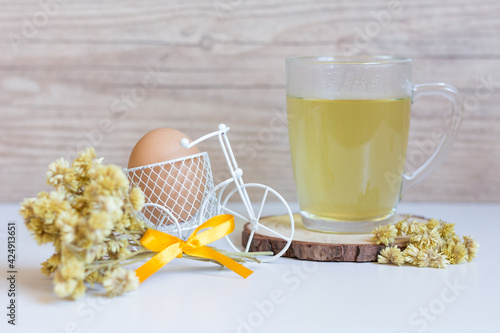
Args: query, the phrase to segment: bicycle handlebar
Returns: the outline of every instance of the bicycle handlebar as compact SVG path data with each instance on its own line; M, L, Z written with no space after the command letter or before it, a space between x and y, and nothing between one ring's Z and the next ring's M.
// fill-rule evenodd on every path
M186 137L180 140L180 145L185 148L188 149L200 143L201 142L206 140L212 137L220 135L230 130L230 127L228 127L224 124L220 123L218 127L219 129L218 131L212 132L205 135L189 143L189 141Z

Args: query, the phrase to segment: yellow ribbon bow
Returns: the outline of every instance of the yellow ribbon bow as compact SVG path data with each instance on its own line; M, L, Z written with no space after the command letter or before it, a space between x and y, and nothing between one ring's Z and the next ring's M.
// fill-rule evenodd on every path
M245 278L252 274L253 272L230 258L205 245L213 242L231 233L234 229L234 216L227 214L213 217L202 224L191 234L186 242L176 237L157 230L148 229L141 239L141 244L149 250L158 253L135 271L141 283L157 271L166 264L176 257L182 257L182 253L198 257L212 259L218 261L219 263ZM198 234L202 229L209 229L202 232Z

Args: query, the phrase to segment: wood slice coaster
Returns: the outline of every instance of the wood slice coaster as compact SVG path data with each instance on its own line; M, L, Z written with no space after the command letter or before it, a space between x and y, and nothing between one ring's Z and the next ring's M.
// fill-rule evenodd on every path
M283 256L305 260L322 261L363 262L368 262L377 261L377 255L385 246L376 244L372 239L373 234L341 234L317 232L306 229L303 225L300 214L294 214L295 224L294 238L289 248ZM282 239L274 237L271 233L261 228L255 233L249 251L271 251L276 254L285 246L286 241ZM262 218L259 222L285 235L290 233L290 225L288 215L280 215ZM242 240L243 246L246 246L250 233L250 225L248 222L244 227L242 234ZM408 237L397 237L394 244L402 249L406 247L408 241ZM422 217L412 216L412 220L426 222L429 220ZM396 215L392 221L399 221L404 219L404 215Z

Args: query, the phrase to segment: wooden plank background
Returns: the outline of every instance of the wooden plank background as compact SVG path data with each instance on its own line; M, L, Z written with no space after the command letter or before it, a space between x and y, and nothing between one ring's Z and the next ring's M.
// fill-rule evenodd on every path
M76 150L91 144L107 163L126 164L131 148L143 134L156 127L174 127L195 138L215 129L219 121L231 125L230 140L245 171L245 180L265 183L277 189L289 200L296 200L284 115L285 85L284 59L288 56L351 53L389 54L415 58L415 82L446 82L458 87L468 104L466 116L452 151L441 166L431 175L407 193L405 201L499 202L500 198L500 114L497 107L500 101L500 2L496 0L387 1L359 0L326 1L292 0L192 0L152 1L25 0L0 0L0 201L19 201L45 188L44 175L48 164L60 156L73 157ZM436 98L415 103L412 121L410 154L419 155L420 147L435 129L445 124L446 104ZM204 145L211 157L216 180L222 179L226 173L218 144L215 140ZM483 82L492 82L487 88Z

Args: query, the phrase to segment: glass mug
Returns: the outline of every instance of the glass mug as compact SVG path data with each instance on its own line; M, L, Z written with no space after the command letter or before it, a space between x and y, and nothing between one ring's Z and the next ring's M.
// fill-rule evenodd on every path
M369 232L379 225L389 223L396 212L396 207L405 191L429 173L443 158L450 149L456 135L462 116L462 109L458 92L454 87L442 83L414 85L412 81L412 59L384 56L360 56L356 57L294 57L286 59L288 128L292 161L302 219L306 228L318 231L346 233L360 233ZM407 150L411 105L414 100L428 95L439 95L448 99L452 106L452 116L442 139L431 157L411 174L405 173L404 169Z

